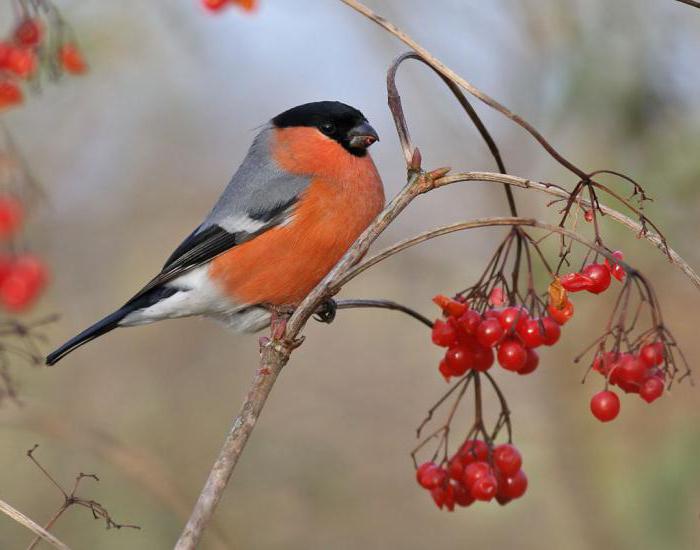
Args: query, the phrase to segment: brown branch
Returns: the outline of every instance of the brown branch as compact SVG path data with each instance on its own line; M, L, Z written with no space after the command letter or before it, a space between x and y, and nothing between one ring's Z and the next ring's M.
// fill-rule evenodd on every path
M683 3L693 7L698 8L700 9L700 2L693 0L675 0L681 3Z
M69 547L31 519L20 512L4 501L0 499L0 512L2 512L18 523L24 526L35 534L58 550L70 550Z
M388 300L351 299L347 300L340 300L336 301L337 309L373 308L387 309L402 312L417 320L429 328L433 328L433 322L426 317L412 309L399 303Z

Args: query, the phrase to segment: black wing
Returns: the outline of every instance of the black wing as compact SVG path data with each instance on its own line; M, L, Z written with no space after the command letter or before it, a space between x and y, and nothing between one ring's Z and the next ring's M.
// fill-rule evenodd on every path
M260 228L252 232L244 231L230 232L216 224L211 225L202 230L200 226L187 237L169 257L160 273L155 277L133 297L128 301L126 305L130 304L147 292L176 278L190 270L209 261L237 245L252 239L287 220L292 213L296 199L263 212L254 212L251 218L265 223Z

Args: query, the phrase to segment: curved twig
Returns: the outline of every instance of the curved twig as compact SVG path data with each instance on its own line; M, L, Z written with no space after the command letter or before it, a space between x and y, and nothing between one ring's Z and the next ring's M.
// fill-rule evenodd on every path
M337 309L373 308L393 310L402 312L417 320L429 328L433 328L433 322L423 315L408 307L393 301L387 300L353 299L346 300L336 300Z

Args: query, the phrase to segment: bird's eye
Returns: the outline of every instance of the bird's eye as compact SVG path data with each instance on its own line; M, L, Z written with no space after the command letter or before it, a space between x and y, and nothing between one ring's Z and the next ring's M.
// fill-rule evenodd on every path
M323 133L327 135L331 135L335 132L336 128L335 124L331 122L325 122L320 125L320 129Z

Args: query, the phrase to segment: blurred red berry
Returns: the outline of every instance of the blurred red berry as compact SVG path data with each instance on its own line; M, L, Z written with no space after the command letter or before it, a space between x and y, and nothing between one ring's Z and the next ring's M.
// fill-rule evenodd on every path
M623 267L617 263L611 263L606 257L605 262L605 265L611 273L611 275L621 282L624 279L625 271ZM624 259L622 251L613 251L612 255L615 259L622 260Z
M517 333L524 345L529 348L535 348L541 346L544 342L544 329L541 327L538 319L527 319L525 323L517 328Z
M465 441L458 452L459 456L463 457L463 462L468 463L480 461L481 462L486 461L488 456L488 446L483 440L474 439Z
M463 483L454 480L449 484L452 486L454 497L455 503L460 506L465 507L471 505L474 501L470 491L465 487Z
M4 65L10 71L22 79L27 79L34 73L37 67L37 61L36 56L32 50L28 48L12 47L7 55Z
M0 198L0 240L4 240L13 235L17 232L21 225L24 217L24 211L21 201L10 195L2 195Z
M474 499L482 501L491 501L496 495L498 485L496 477L493 474L489 474L477 479L476 480L471 487L471 494Z
M467 464L464 469L464 473L463 482L467 488L471 489L476 481L481 478L491 475L491 468L487 462L482 461L478 461Z
M535 371L539 364L539 355L534 349L528 348L526 350L527 355L525 364L522 368L517 371L519 375L524 375L529 374Z
M664 391L664 383L659 377L651 376L644 381L639 390L639 396L648 403L650 403L661 397Z
M18 312L26 309L34 302L40 293L47 279L47 272L45 267L39 259L31 255L27 254L14 259L10 271L0 285L0 303L7 309L14 312Z
M455 344L457 340L457 334L453 325L447 321L438 318L433 325L431 336L433 344L443 347L448 347Z
M471 309L467 309L465 313L458 319L460 325L467 334L471 335L475 335L479 325L481 321L481 317L477 311Z
M30 18L26 18L19 23L14 32L14 39L17 44L27 47L36 47L40 42L42 38L42 28L40 20Z
M660 365L664 359L664 344L661 342L655 342L643 345L639 351L639 356L646 366L651 367Z
M490 347L495 345L500 340L504 333L503 327L502 326L498 319L493 318L489 318L483 320L478 326L476 335L479 343L485 347Z
M233 2L239 6L239 7L245 11L252 12L257 8L257 0L233 0Z
M584 218L586 222L592 222L594 217L593 211L590 209L589 209L584 212Z
M202 5L207 9L214 12L219 11L226 7L230 5L230 0L202 0Z
M592 283L587 289L590 293L598 294L604 291L609 287L611 280L610 270L608 269L602 264L595 263L584 267L583 274L591 279Z
M527 359L527 352L523 345L518 341L514 339L508 339L499 344L497 357L499 364L507 370L513 371L517 371L521 369L525 366Z
M498 469L497 470L506 476L510 476L516 474L520 469L522 465L522 457L518 450L512 444L501 444L494 448L493 455L494 466Z
M13 82L5 80L5 81L0 80L0 112L5 109L22 103L24 97L21 88Z
M416 479L421 486L427 489L431 489L442 485L447 479L447 473L439 466L433 462L427 462L420 465L416 472Z
M473 366L473 356L470 350L462 345L448 349L446 353L445 358L450 373L454 376L460 376L462 375Z
M498 319L505 332L511 329L511 328L518 329L523 327L529 318L529 315L526 308L522 307L507 307L500 312Z
M480 372L486 371L493 365L495 358L492 348L478 345L472 349L473 357L473 369Z
M561 332L560 325L551 317L547 316L542 319L542 324L544 329L543 340L544 345L548 346L552 346L559 340Z
M60 48L59 55L59 59L62 66L67 72L76 75L85 73L87 70L87 65L77 45L70 43L66 43Z
M618 397L614 392L608 391L601 391L593 396L590 403L590 407L591 411L596 418L602 422L607 422L612 420L618 416L620 409L620 401Z
M498 478L498 496L507 500L521 498L526 491L528 484L527 476L525 474L523 470L519 470L511 476L502 476Z

